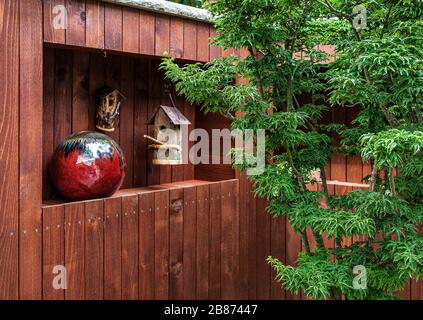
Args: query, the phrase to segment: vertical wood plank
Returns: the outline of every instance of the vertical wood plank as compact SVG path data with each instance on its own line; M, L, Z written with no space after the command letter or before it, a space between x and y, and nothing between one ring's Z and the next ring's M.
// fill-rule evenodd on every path
M72 79L73 83L72 88L73 93L72 102L72 132L85 131L89 129L89 105L90 101L89 94L89 69L90 57L88 52L75 51L73 55L73 75Z
M174 57L178 59L182 58L183 56L184 31L184 23L182 18L176 17L171 17L170 31L170 48L169 52L170 56Z
M217 32L215 28L214 27L210 27L210 41L211 43L209 45L209 54L210 60L212 60L221 57L222 53L221 47L216 46L212 45L211 44L213 40L213 38L217 36Z
M139 281L138 277L139 273L138 258L138 239L139 235L138 220L138 196L135 195L122 197L122 298L125 300L134 300L138 299L139 289L138 285Z
M134 91L134 59L130 57L126 57L122 59L122 66L121 89L126 98L122 103L120 114L120 145L124 153L126 161L125 178L122 188L129 188L133 187L134 165L134 156L133 152L134 148L134 106L135 102Z
M239 217L237 196L238 188L238 181L227 181L221 183L221 269L221 289L222 299L237 299L239 295L238 289L239 269Z
M161 95L162 81L164 80L157 76L159 65L159 60L151 60L149 63L149 90L148 107L147 120L151 119L157 109L160 105L162 99ZM152 159L153 153L148 151L147 174L147 181L148 185L156 185L160 184L160 166L154 165L152 163ZM148 125L148 135L154 136L154 125Z
M84 203L75 203L65 205L64 231L65 237L65 264L67 272L67 288L65 292L65 300L83 300L85 297L84 257L85 253L85 234L84 230L85 220L85 207Z
M121 234L121 198L110 198L104 200L105 227L104 228L104 298L107 300L119 300L122 298L121 285L122 280L121 272L122 268L121 261L121 251L122 247Z
M170 269L169 280L169 299L174 300L182 300L184 295L183 280L183 224L184 208L183 210L184 202L184 192L182 188L179 188L170 190L169 195L170 204L169 211L170 218L169 227L170 225L169 236L170 240L169 247L169 265Z
M72 115L72 69L73 55L71 51L59 49L56 52L56 57L55 61L56 65L55 71L56 75L54 90L55 103L54 116L54 145L55 147L67 137L71 133Z
M250 181L245 191L245 196L248 201L249 206L248 207L248 232L249 236L248 243L249 252L248 263L248 289L249 287L248 298L251 299L257 299L257 228L256 209L257 201L252 190L253 190L253 185Z
M240 299L248 299L248 295L249 255L250 254L248 246L249 236L249 216L250 196L248 191L250 187L246 174L247 173L240 173L239 178L239 241L240 245L239 250L240 262L239 266L240 270L240 280L239 284L240 288Z
M122 29L123 25L122 12L122 6L118 6L110 4L105 4L105 49L109 50L118 51L122 51Z
M184 189L184 227L183 231L184 235L183 246L183 267L184 299L192 300L196 298L196 234L197 230L196 228L197 224L196 209L196 187L189 187Z
M0 195L0 299L18 299L18 245L19 233L18 229L19 219L18 215L19 205L19 156L18 152L19 144L19 28L19 2L7 0L0 3L0 11L2 16L0 20L0 71L0 78L3 83L0 86L0 134L2 138L0 142L0 170L1 174Z
M102 300L104 297L104 234L103 235L104 227L104 200L93 200L85 203L85 299L90 300Z
M106 60L102 54L98 53L90 53L89 74L89 91L90 99L88 113L89 130L94 131L96 130L96 117L98 106L97 93L100 88L106 84L105 68Z
M220 197L221 191L221 182L216 183L210 184L210 193L209 197L210 201L210 214L209 221L210 228L209 232L210 242L209 269L209 298L214 300L221 299L221 201Z
M197 60L202 62L206 62L210 60L209 45L209 39L210 35L209 30L209 24L198 22L197 25Z
M163 56L165 52L169 53L170 45L170 20L169 16L159 15L160 14L156 15L155 24L155 55L159 56Z
M43 300L64 300L65 291L62 289L55 289L53 286L54 277L58 274L53 273L55 266L65 266L64 229L64 206L58 206L50 207L43 210Z
M183 58L187 60L197 60L197 33L196 22L194 21L185 19L184 22L184 36L183 43L184 41L183 54Z
M209 249L210 245L209 240L209 233L210 229L209 224L210 197L209 192L209 185L205 184L197 187L197 233L196 246L197 254L196 252L197 290L197 299L201 300L205 300L209 298Z
M191 105L189 102L185 101L184 104L184 114L186 117L191 123L188 127L188 137L193 129L196 128L195 114L196 110L195 111L195 106ZM184 180L189 180L194 179L195 174L195 170L194 166L190 160L189 159L189 153L191 149L194 144L194 142L190 141L188 141L188 151L187 149L188 157L188 164L184 165Z
M118 55L114 54L108 56L106 60L106 81L108 86L114 89L122 90L121 89L122 65L121 63L122 57ZM113 132L106 133L119 144L120 144L120 120L115 123ZM124 101L121 103L123 104L126 102Z
M270 299L270 283L271 279L270 268L266 261L271 252L271 219L269 214L265 210L268 203L265 199L259 198L256 205L257 217L256 224L257 230L256 228L257 246L256 248L257 252L257 267L257 299L261 300L265 300Z
M411 285L411 300L423 300L423 284L422 280L420 280L417 282L414 280L412 280Z
M66 4L68 20L68 25L66 31L66 44L69 45L81 46L85 46L86 22L85 1L77 0L66 0Z
M133 182L134 186L145 186L147 183L147 163L148 157L146 156L147 142L143 135L148 134L147 115L148 110L149 74L148 76L149 68L149 62L144 58L136 59L134 82L135 80L135 92L134 121L134 148L133 155L134 175Z
M104 18L105 12L104 5L102 2L95 0L86 0L86 46L91 48L104 49L105 33L105 22Z
M139 195L139 269L139 298L142 300L153 300L155 296L155 276L154 272L155 264L155 234L155 219L154 212L155 204L154 193L145 193Z
M60 24L64 23L64 21L60 21L61 14L63 13L62 10L52 12L55 7L59 9L61 5L63 10L65 4L65 0L51 0L49 1L43 1L43 15L44 37L44 41L46 42L58 44L65 44L66 38L66 29L60 29L54 28L53 24L55 19Z
M43 199L51 199L53 191L52 189L49 172L49 162L54 152L54 102L55 100L54 96L55 74L55 50L51 48L44 48L44 56L45 64L44 62L43 80L44 80L43 84L44 88L43 93L43 150L42 148L43 156Z
M169 269L169 191L160 191L155 193L155 266L155 299L160 300L168 299Z
M20 217L19 222L21 231L27 230L27 234L20 236L19 265L19 283L21 299L40 299L42 295L42 239L40 231L42 227L41 213L42 191L42 149L42 118L43 99L42 73L43 69L42 14L42 2L35 0L19 0L20 10L20 38L19 42L20 54L20 117L19 142L20 156L19 165L20 181L19 185L20 197Z
M144 11L140 11L140 15L139 20L140 20L139 31L140 40L139 41L139 53L147 55L155 55L155 25L156 27L155 19L155 15L152 13Z
M122 34L123 40L123 51L128 52L134 53L138 53L139 49L139 38L140 40L139 31L139 10L131 8L125 7L123 9L123 36Z

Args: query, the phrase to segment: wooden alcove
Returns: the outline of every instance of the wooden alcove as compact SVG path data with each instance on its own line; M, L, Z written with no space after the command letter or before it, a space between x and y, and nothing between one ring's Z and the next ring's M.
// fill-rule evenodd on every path
M285 292L273 280L275 276L265 261L269 254L293 265L302 246L300 239L283 219L272 219L265 210L267 201L253 197L251 184L246 177L227 166L208 165L173 167L152 167L147 156L146 143L141 135L151 130L146 124L148 116L159 103L166 104L162 83L163 77L157 69L161 54L166 51L182 62L206 62L221 55L245 53L208 46L208 38L216 33L208 21L200 21L111 3L119 0L4 0L0 2L0 75L2 79L0 110L0 173L2 180L0 187L0 299L300 299L306 297ZM64 202L56 195L47 175L48 160L58 142L72 132L95 128L95 107L93 92L105 82L120 88L128 98L122 107L121 124L113 136L123 147L129 166L123 189L111 198L69 203ZM369 168L360 158L336 155L328 165L328 179L359 183ZM191 106L178 96L177 105L196 127L210 130L229 126L227 121L214 115L205 116L197 106ZM63 264L68 270L68 290L56 290L52 288L53 268ZM65 5L68 15L67 30L52 29L53 9L55 5ZM404 298L420 298L423 291L421 284L412 284L403 293ZM341 123L347 122L351 112L335 108L329 116ZM333 184L331 192L342 192L355 187L350 184Z

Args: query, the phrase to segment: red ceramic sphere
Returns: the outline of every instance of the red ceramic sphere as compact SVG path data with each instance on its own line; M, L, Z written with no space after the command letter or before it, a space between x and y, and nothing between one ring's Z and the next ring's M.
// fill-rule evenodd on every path
M53 156L50 166L50 171L53 182L60 193L66 198L70 200L83 200L108 197L114 194L122 185L125 175L125 169L126 165L124 156L118 144L108 136L97 132L92 132L84 131L72 135L65 139L57 148Z

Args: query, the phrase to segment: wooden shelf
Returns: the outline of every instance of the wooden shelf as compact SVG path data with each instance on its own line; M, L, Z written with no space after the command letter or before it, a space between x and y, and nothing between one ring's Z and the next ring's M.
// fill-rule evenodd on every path
M176 189L181 188L187 188L214 184L229 181L239 181L236 179L231 179L227 180L217 181L216 182L201 180L190 180L170 183L151 186L141 187L137 188L123 189L118 191L112 196L108 198L103 198L80 201L53 200L48 200L43 202L42 208L44 209L57 206L62 206L66 204L73 203L71 204L83 203L105 199L110 199L128 196L137 195L154 192Z

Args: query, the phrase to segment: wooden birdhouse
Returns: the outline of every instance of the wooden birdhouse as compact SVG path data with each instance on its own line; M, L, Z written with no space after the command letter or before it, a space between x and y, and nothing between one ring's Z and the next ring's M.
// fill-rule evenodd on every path
M122 98L125 99L125 96L116 89L113 89L107 86L105 86L99 90L97 94L99 103L96 118L97 119L96 128L102 131L109 132L113 132L115 129L115 125L117 125L119 120L120 109Z
M178 165L182 164L183 126L187 126L191 124L189 120L175 107L160 106L153 115L149 122L150 125L154 125L154 137L144 136L155 143L149 146L153 151L153 159L152 163L156 165Z

